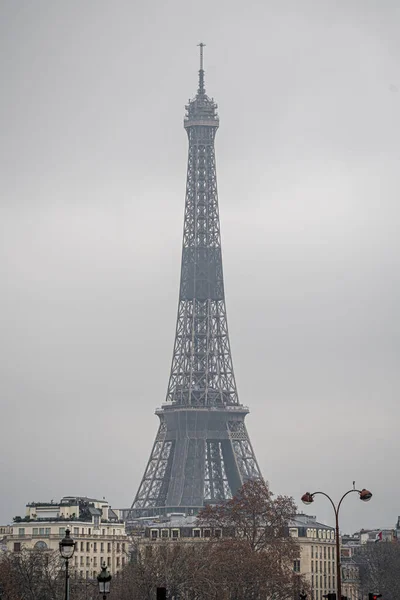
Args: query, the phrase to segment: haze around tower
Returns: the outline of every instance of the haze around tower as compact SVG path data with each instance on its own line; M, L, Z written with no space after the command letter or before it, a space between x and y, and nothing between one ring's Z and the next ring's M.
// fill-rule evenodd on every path
M22 513L26 502L73 494L107 497L115 506L129 506L151 448L157 420L153 412L165 399L173 342L178 290L187 145L182 125L185 103L197 90L198 41L205 40L206 92L219 101L220 127L216 144L226 298L234 366L241 402L252 407L246 423L261 469L275 492L293 495L297 502L304 491L321 488L337 497L355 481L373 491L374 499L361 514L355 501L343 507L342 524L344 531L377 524L393 526L397 517L398 396L399 304L398 173L399 139L399 6L393 1L354 0L325 7L320 2L218 3L204 2L200 10L182 2L144 4L93 2L3 2L0 6L2 95L0 99L2 176L0 193L2 254L1 368L0 523ZM320 520L331 522L330 506L314 506Z

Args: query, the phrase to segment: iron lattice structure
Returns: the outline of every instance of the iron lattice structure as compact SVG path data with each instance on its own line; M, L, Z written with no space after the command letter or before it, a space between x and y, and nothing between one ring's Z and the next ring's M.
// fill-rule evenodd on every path
M208 502L216 502L231 498L246 479L262 477L243 421L249 410L239 403L231 355L226 312L223 275L214 142L219 123L216 103L206 95L204 84L203 55L203 44L200 44L199 86L196 96L187 104L184 122L189 142L181 273L176 333L166 402L156 413L161 421L147 467L128 517L152 516L170 512L195 513Z

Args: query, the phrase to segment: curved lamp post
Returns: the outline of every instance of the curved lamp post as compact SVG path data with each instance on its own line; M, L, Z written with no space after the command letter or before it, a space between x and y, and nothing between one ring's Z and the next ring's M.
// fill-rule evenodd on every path
M335 516L336 542L336 557L337 579L337 600L341 600L342 596L341 591L341 559L340 552L339 529L339 512L342 502L347 495L354 492L358 492L360 500L367 502L372 498L372 493L365 489L359 490L355 489L351 489L342 496L337 506L333 502L329 495L323 492L319 491L312 493L306 492L301 499L303 503L309 505L314 501L314 496L319 494L325 496L330 502L334 510Z
M76 545L75 541L70 537L70 530L66 528L65 536L59 543L59 550L62 557L65 560L66 566L65 595L65 600L69 600L69 561L72 557L74 553Z
M97 580L99 585L99 593L103 595L103 600L106 600L106 595L110 593L110 584L112 577L107 570L106 564L102 565L100 574L97 576Z

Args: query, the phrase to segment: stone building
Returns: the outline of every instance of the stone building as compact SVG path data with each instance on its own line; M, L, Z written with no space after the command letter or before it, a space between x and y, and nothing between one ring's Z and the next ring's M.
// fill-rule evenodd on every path
M316 517L303 514L298 514L292 521L289 528L289 535L296 539L299 545L299 559L294 561L293 568L295 572L305 576L309 583L312 591L311 596L312 600L322 600L323 595L336 590L336 561L335 532L333 528L316 521ZM234 533L232 528L214 528L203 525L199 526L195 516L187 517L178 514L165 518L145 521L142 526L137 528L138 550L146 555L145 548L151 546L155 547L159 543L167 541L174 542L180 540L181 542L194 543L204 542L211 538L222 538L231 537Z
M19 552L24 549L46 549L59 551L59 543L68 528L71 536L76 542L76 549L70 564L71 574L92 580L100 571L101 565L105 563L111 574L117 575L128 561L129 554L128 539L123 521L119 518L119 514L110 507L107 501L84 497L68 496L61 499L60 503L48 502L33 502L26 505L26 513L24 517L16 516L8 532L3 535L3 542L6 546L8 551Z
M316 517L300 513L292 520L289 532L290 535L298 540L300 548L299 560L294 563L294 571L304 575L308 581L311 588L311 596L312 600L322 600L324 594L336 591L336 547L335 532L334 528L327 526L316 521Z

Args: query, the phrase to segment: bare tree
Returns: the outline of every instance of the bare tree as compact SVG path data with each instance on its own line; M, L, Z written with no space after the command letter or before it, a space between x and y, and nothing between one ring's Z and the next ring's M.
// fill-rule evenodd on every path
M3 554L0 560L0 577L2 600L59 600L63 588L62 583L60 558L57 552L45 550L22 550L21 552L15 553L7 553Z
M215 562L221 575L226 572L226 585L236 589L232 597L265 598L292 598L299 586L308 587L301 577L293 575L293 561L299 557L300 547L288 534L290 520L296 512L296 507L292 498L285 496L274 497L267 483L259 479L246 482L235 497L230 500L215 506L207 506L199 515L199 524L221 529L232 533L233 537L229 545L223 543L218 546L219 561Z
M288 535L290 520L296 511L293 499L282 496L274 497L264 480L246 482L234 499L217 506L207 506L198 517L199 525L210 529L211 534L220 529L225 535L218 537L181 539L175 541L158 539L155 543L143 544L137 555L137 561L128 565L113 583L113 595L120 600L154 600L157 587L167 587L169 599L180 600L291 600L299 597L299 589L308 589L301 576L293 572L293 563L299 556L300 548L296 541Z
M360 583L362 591L365 596L370 592L380 592L385 600L398 600L400 597L400 544L396 541L394 542L387 542L369 543L364 546L355 554L354 559L359 568Z

